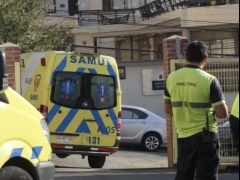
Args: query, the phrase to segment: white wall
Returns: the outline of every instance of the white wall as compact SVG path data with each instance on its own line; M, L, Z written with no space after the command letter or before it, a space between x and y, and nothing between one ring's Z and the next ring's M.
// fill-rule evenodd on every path
M163 65L148 65L146 66L134 66L136 67L130 66L126 66L126 78L125 80L121 80L121 86L123 94L122 100L124 105L132 105L142 107L147 109L162 117L162 118L166 118L165 117L163 102L163 97L162 95L150 96L143 96L143 90L142 73L142 69L163 69Z

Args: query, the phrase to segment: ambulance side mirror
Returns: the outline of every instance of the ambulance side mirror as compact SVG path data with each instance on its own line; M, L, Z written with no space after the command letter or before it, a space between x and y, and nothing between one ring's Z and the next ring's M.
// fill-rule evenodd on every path
M7 66L6 62L5 53L4 54L1 50L0 53L0 91L4 90L4 89L8 88L8 79Z

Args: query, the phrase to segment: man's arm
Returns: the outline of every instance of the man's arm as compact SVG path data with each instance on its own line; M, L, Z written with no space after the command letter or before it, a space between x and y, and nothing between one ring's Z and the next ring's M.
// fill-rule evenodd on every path
M214 106L216 115L217 118L222 119L226 118L228 115L228 108L226 104L226 103L220 105Z
M169 115L173 116L172 108L171 101L171 97L167 89L166 85L165 84L164 95L164 105L165 113Z
M213 105L215 109L215 111L216 117L220 119L224 119L228 117L228 108L226 104L224 95L220 84L218 80L215 78L212 83L210 89L210 98L211 102Z

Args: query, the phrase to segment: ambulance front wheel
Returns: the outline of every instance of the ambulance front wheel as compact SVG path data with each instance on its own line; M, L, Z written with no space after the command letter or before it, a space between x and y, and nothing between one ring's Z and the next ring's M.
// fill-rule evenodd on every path
M90 167L93 168L102 168L104 165L106 160L106 156L88 156L88 162Z
M22 179L27 180L33 180L32 178L27 172L20 168L16 167L7 167L0 170L0 180L24 180Z

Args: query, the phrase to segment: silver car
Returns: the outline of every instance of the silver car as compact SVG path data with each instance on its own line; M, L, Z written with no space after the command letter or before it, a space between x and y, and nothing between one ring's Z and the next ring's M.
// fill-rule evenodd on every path
M150 151L154 151L158 150L161 146L162 144L166 144L167 140L166 124L166 120L147 110L143 108L139 107L123 105L122 108L122 119L121 138L122 136L121 143L124 144L128 144L139 145L144 149Z

